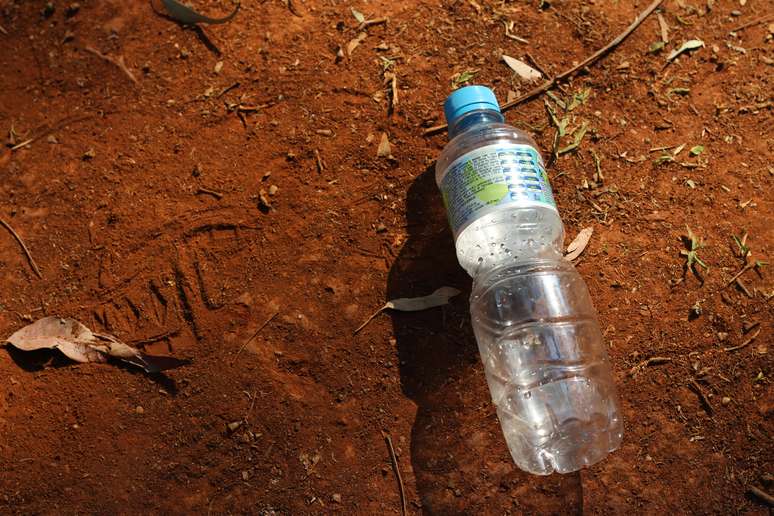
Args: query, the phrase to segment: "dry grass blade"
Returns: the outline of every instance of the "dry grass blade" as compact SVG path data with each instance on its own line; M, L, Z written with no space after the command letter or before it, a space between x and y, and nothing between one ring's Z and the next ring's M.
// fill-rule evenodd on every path
M773 20L774 20L774 14L771 14L751 21L736 27L729 32L737 32L753 26Z
M392 441L389 435L385 435L385 439L387 443L391 458L392 465L398 481L400 494L402 514L404 516L407 514L407 503L404 486L400 469L397 458Z
M83 49L104 60L113 64L119 68L136 86L140 83L131 71L126 64L123 56L114 57L104 54L90 46L88 46Z
M724 348L724 352L730 352L739 350L744 348L754 341L758 336L760 334L761 330L759 327L758 330L740 345L731 347Z
M236 360L241 353L247 346L250 342L254 340L261 331L279 314L279 311L276 311L266 319L256 330L245 342L240 348L232 361L232 365Z
M655 0L643 11L642 11L628 27L607 45L590 56L577 65L561 73L516 99L501 106L501 111L506 112L514 107L537 97L544 93L556 85L558 81L565 79L573 75L582 69L592 64L611 51L627 38L664 0ZM426 129L423 133L425 136L435 134L448 128L447 125L443 124Z
M0 218L0 224L8 230L21 246L24 252L31 267L37 276L41 279L43 278L42 274L37 264L31 254L29 250L24 242L9 223L7 223L4 219Z
M668 26L664 18L661 13L657 13L657 17L659 24L662 43L669 43Z

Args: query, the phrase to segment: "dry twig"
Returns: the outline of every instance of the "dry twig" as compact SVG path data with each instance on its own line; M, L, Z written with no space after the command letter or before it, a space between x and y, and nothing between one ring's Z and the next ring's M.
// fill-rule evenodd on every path
M636 365L630 370L629 375L633 376L642 369L649 366L667 363L672 361L672 358L659 356L655 356L643 361Z
M627 38L664 0L654 0L643 12L638 15L632 23L621 33L607 45L590 56L577 65L555 76L541 85L512 101L505 104L501 107L501 112L505 112L516 106L539 96L555 86L558 82L568 78L584 68L592 64L611 51ZM427 136L447 129L447 125L443 124L426 129L423 134Z
M694 380L690 379L688 383L689 387L697 394L700 400L701 404L709 415L712 416L714 412L714 410L703 390L699 384Z
M764 16L741 25L731 30L730 32L737 32L744 29L763 23L765 23L771 20L774 20L774 15L770 14L771 15Z
M761 331L759 327L758 330L749 338L741 344L737 346L730 347L724 348L724 352L730 352L739 350L744 348L747 346L757 338Z
M397 458L393 445L392 441L389 435L385 435L385 439L387 443L389 450L394 471L396 475L398 481L400 493L401 502L402 506L402 515L406 516L407 512L407 504L404 485Z
M88 46L83 49L104 60L113 64L119 68L136 86L140 83L126 64L123 55L116 57L114 57L104 54L92 47Z
M21 246L24 252L31 267L37 276L41 279L43 278L39 268L26 245L10 224L5 221L4 219L0 218L0 225L4 226L8 230Z
M247 346L260 332L262 330L279 314L279 311L275 311L272 315L267 318L264 323L260 325L252 335L241 347L238 351L234 358L232 364L234 363L239 355Z
M761 489L755 486L748 486L748 492L766 503L770 506L774 508L774 496L770 495Z

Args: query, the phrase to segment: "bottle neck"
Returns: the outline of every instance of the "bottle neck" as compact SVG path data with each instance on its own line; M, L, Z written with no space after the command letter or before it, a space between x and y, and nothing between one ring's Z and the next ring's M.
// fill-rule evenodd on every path
M449 125L449 138L450 140L462 133L472 129L480 125L498 123L504 123L504 116L499 112L495 110L481 109L468 112L452 121Z

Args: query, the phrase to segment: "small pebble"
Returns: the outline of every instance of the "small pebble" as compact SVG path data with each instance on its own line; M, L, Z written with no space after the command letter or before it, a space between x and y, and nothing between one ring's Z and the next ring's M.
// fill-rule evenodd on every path
M271 185L268 190L269 197L270 196L274 196L278 191L278 187L275 185Z
M96 153L94 149L92 148L91 148L85 152L82 157L83 160L90 160L96 157Z
M215 64L214 68L214 72L215 74L219 74L221 71L223 67L223 61L219 61Z
M382 223L381 223L377 225L376 230L377 233L382 233L387 231L387 230L386 226Z
M242 471L241 474L243 481L247 481L249 478L249 472L247 471Z
M230 423L227 425L230 432L231 431L232 432L236 430L242 425L242 421L236 421L231 423Z
M65 13L66 17L71 17L75 15L79 12L81 5L77 2L72 4L66 8Z
M723 405L727 405L730 403L731 399L730 397L723 397L721 400L721 404Z
M332 495L332 499L335 503L340 504L342 503L342 495L338 493L336 493Z
M138 406L135 408L135 412L138 414L144 414L144 408L142 406Z

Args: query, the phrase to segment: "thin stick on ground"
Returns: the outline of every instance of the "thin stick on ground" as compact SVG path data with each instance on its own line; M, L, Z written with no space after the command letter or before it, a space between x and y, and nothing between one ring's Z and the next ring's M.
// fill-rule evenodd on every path
M714 412L714 410L703 390L699 384L694 380L690 379L688 383L689 387L696 392L699 398L701 404L709 415L712 416Z
M642 369L649 366L654 365L662 364L672 362L672 358L660 356L656 356L643 361L633 367L632 368L629 373L630 376L634 376Z
M16 232L11 225L1 218L0 219L0 224L7 229L21 246L32 269L38 277L38 278L42 279L43 277L38 266L26 245L19 235Z
M737 346L730 347L724 348L724 352L730 352L739 350L744 348L754 341L758 336L760 334L761 330L759 327L758 330L745 341L741 344Z
M771 15L764 16L746 23L739 26L731 30L730 32L737 32L756 25L767 22L774 19L774 15L770 14Z
M263 324L260 325L252 335L240 348L235 356L232 362L232 366L236 360L239 355L247 346L279 313L279 311L276 311L265 320Z
M10 148L11 151L15 151L21 148L31 144L38 140L66 127L74 123L90 119L94 115L87 115L85 116L77 116L67 117L61 120L52 126L49 127L45 126L36 134L32 137Z
M114 57L104 54L92 47L88 46L83 49L100 58L113 64L119 68L136 86L140 83L131 71L126 64L122 55Z
M407 504L405 490L399 465L392 441L389 435L385 435L385 439L389 449L392 465L398 481L401 501L402 516L407 515Z
M754 267L754 264L747 264L726 283L723 288L726 288L736 281L746 272Z
M755 486L748 486L748 492L766 503L771 507L774 507L774 496L767 493L761 489Z
M642 11L628 27L607 45L590 56L577 65L555 76L549 80L518 98L501 106L501 112L505 112L520 104L533 99L541 95L555 86L558 82L570 77L582 69L592 64L611 51L626 39L664 0L655 0L643 11ZM437 133L446 129L448 125L444 124L426 129L423 133L425 136Z

